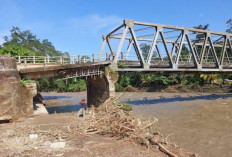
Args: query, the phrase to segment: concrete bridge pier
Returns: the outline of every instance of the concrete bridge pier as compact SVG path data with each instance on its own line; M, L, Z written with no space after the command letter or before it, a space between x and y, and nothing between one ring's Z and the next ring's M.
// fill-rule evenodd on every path
M101 76L89 77L86 79L87 89L87 97L88 107L94 106L97 107L99 106L107 100L108 98L116 96L115 95L115 83L117 82L118 78L118 73L111 70L110 67L106 66L104 75Z

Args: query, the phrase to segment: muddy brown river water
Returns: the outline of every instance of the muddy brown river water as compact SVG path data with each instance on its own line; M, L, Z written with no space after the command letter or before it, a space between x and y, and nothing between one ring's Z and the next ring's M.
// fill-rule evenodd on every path
M192 152L198 153L203 157L232 157L232 94L205 94L199 93L195 94L189 93L171 93L133 92L123 94L120 100L133 104L134 113L137 115L145 115L154 116L158 119L157 128L164 136L168 136L169 139L178 145ZM43 96L47 105L47 109L49 113L70 112L76 112L80 107L79 103L82 98L86 98L86 92L81 92L79 93L42 93Z

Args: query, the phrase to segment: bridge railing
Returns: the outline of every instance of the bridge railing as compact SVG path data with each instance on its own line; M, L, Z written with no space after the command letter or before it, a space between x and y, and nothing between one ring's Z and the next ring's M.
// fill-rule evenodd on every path
M107 52L106 54L102 54L101 59L102 60L98 60L98 58L99 54L84 55L66 56L17 56L16 59L17 60L17 64L22 64L25 66L30 65L41 65L45 66L50 65L58 65L71 64L75 64L90 63L110 60L109 55Z
M138 56L136 55L126 55L123 51L120 56L118 58L119 61L125 61L127 60L132 61L136 61L138 60ZM181 55L179 61L182 62L194 62L193 57L191 54L187 54L185 55ZM203 58L203 62L206 63L211 63L215 62L215 57L211 55L207 55L209 56L204 56ZM154 55L153 57L152 55L151 61L166 61L168 60L167 56L165 57L160 57L156 55ZM227 63L231 63L232 61L232 57L228 56L225 56L224 62ZM172 56L174 61L175 61L176 57L177 56ZM145 55L144 58L146 58Z

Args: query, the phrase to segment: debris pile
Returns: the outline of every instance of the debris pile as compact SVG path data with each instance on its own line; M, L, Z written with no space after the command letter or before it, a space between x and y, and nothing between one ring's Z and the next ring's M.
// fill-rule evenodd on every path
M147 147L155 146L161 151L169 156L174 157L185 157L187 156L192 157L196 157L196 154L192 154L173 144L168 142L167 139L162 136L159 132L155 131L155 125L158 119L152 118L137 118L130 112L122 110L122 105L117 101L120 96L118 97L109 99L103 104L100 107L96 108L93 107L88 109L85 119L86 124L85 129L86 134L98 134L105 135L113 137L117 137L119 139L124 139L137 142Z
M91 108L87 109L86 116L81 118L77 117L77 113L68 113L36 116L23 122L4 124L0 124L0 156L27 156L57 156L61 154L64 156L74 156L77 154L83 154L83 156L137 156L156 156L187 157L196 157L196 155L190 153L170 142L159 133L156 130L157 119L144 117L140 118L134 116L130 110L131 108L125 104L117 102L120 97L109 99L98 108Z

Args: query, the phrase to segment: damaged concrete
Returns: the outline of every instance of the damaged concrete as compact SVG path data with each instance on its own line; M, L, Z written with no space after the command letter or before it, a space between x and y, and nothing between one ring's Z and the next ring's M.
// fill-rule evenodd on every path
M33 98L37 93L36 84L34 83L26 84L25 87L20 84L20 77L16 64L16 59L7 55L3 55L5 56L0 56L0 90L1 88L0 97L0 116L2 117L6 116L11 117L13 121L20 118L29 117L33 114Z
M107 66L106 68L105 66L105 71L104 75L101 76L89 77L86 79L87 89L87 95L88 107L93 106L97 107L101 104L105 102L108 98L116 96L115 95L115 83L117 82L118 78L118 74L110 69L111 68Z

